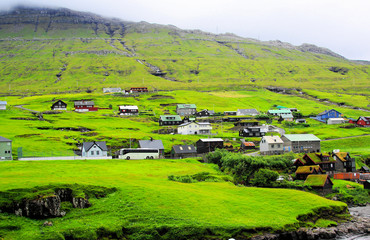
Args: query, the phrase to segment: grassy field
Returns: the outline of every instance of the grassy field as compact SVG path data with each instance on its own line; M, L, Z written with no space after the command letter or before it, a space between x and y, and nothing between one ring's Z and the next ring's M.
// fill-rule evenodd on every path
M344 203L331 201L309 193L295 190L273 189L238 187L229 182L204 182L187 184L167 180L168 175L183 175L201 172L209 172L213 174L220 174L215 166L188 159L188 160L120 161L50 161L28 162L0 162L0 191L17 188L26 188L50 184L69 184L73 183L97 185L107 187L115 187L119 190L101 199L92 199L92 207L85 209L74 209L62 218L48 219L53 222L53 227L42 227L44 220L32 220L7 214L0 213L0 237L7 239L59 239L58 236L73 236L82 239L96 239L103 230L110 234L123 235L130 239L156 239L160 237L167 239L172 239L180 236L185 239L197 239L201 236L216 236L216 238L224 238L247 235L263 230L276 230L299 226L298 216L313 213L320 208L339 210L346 206Z

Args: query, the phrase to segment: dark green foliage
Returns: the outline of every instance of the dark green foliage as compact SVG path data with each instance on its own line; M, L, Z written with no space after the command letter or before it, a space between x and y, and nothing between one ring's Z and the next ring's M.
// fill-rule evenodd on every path
M185 183L192 183L205 181L210 182L216 182L231 181L225 176L217 176L213 174L213 175L208 172L203 172L192 175L188 175L180 176L169 175L168 178L169 180L174 181Z
M266 157L258 156L248 156L238 153L231 153L225 150L216 149L216 151L206 155L207 162L217 164L221 170L233 176L235 184L243 184L248 185L255 172L262 168L267 168L279 170L287 170L291 169L292 165L292 161L291 160L295 158L292 154L288 154L280 156L264 156Z
M276 181L276 180L279 176L279 174L275 171L267 169L261 169L256 172L252 181L251 181L253 185L261 187L266 187L271 186L272 183Z

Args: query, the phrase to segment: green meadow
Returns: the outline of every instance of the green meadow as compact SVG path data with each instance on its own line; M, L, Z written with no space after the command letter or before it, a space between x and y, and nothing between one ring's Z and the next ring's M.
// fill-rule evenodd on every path
M44 220L33 220L23 217L17 217L10 214L0 213L0 237L7 239L63 239L68 236L74 239L95 239L109 236L124 237L128 239L172 239L180 237L181 239L222 238L250 236L259 232L292 229L307 224L296 219L309 214L317 215L323 209L339 212L345 208L346 204L329 200L310 193L296 190L273 189L236 186L229 182L215 182L181 183L167 180L168 175L182 175L208 172L212 174L222 175L213 164L203 164L191 159L181 160L124 161L120 160L100 161L68 161L6 162L0 163L0 191L4 191L9 189L28 188L50 184L69 184L96 185L106 187L115 187L119 190L103 198L97 199L91 198L92 207L85 209L72 209L64 218L47 219L53 222L53 226L43 226Z

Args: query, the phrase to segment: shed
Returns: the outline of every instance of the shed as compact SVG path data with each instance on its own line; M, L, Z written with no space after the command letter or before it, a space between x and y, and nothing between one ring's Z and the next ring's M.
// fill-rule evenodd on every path
M223 145L224 141L220 138L210 138L206 139L199 139L196 143L197 153L199 154L211 152L215 151L216 148L223 148Z
M256 147L254 143L252 142L242 142L241 144L241 148L244 149L255 149Z
M346 120L343 118L330 118L328 119L327 120L327 124L330 125L337 124L341 124L346 123Z
M182 124L182 120L180 116L178 115L160 115L159 121L159 125L161 126L168 125L178 125Z

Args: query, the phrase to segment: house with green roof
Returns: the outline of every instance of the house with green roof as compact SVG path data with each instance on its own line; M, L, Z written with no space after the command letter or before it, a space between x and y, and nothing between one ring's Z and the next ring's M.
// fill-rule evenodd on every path
M334 174L334 173L336 170L336 161L330 154L314 153L307 153L301 158L304 159L306 162L305 166L319 165L323 171L324 171L329 174Z
M284 109L274 110L268 110L268 112L266 112L270 115L277 116L280 116L278 117L289 114L292 114L291 110L286 108L282 108Z
M177 114L181 116L189 116L196 115L196 105L194 104L177 104L176 111Z
M283 139L284 145L283 147L285 152L289 152L291 151L295 153L305 153L320 152L321 150L320 139L314 135L312 134L286 134L281 137L282 141Z
M314 190L323 195L324 195L328 194L332 192L332 189L333 183L328 175L324 174L313 174L308 176L304 183L305 186L309 186Z
M314 165L310 166L299 166L296 171L295 173L296 177L296 180L306 180L307 177L312 174L323 174L323 172L319 165Z
M178 125L182 124L182 120L180 116L178 115L160 115L159 121L159 125L161 126L168 125Z

